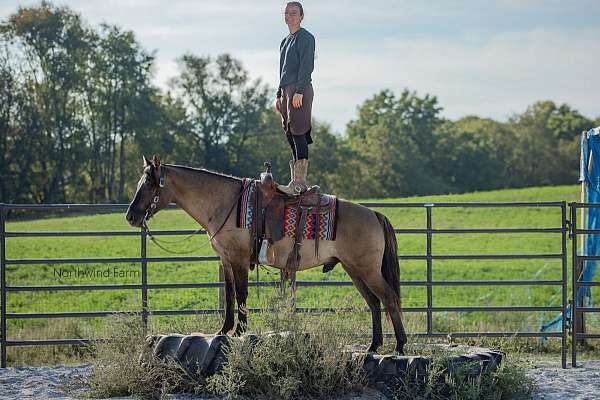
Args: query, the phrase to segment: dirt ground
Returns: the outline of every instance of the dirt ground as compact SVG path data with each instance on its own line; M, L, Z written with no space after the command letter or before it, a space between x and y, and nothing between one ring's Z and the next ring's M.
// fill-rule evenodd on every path
M78 375L85 374L93 367L89 364L76 366L40 367L16 367L0 369L0 400L27 399L50 399L73 400L79 398L70 396L65 390L64 384ZM534 379L539 388L533 399L555 400L564 399L600 399L600 361L582 361L577 368L562 369L557 361L546 361L536 363L536 367L528 370L528 374ZM375 391L370 391L360 395L346 396L343 400L383 400L384 396ZM189 400L199 397L174 395L169 398L175 400ZM130 396L123 398L112 398L115 400L132 399Z

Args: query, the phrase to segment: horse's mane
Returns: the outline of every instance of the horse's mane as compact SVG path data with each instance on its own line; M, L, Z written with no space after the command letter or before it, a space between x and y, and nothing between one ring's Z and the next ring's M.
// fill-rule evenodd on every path
M195 172L200 172L212 175L214 175L226 178L237 181L241 181L244 179L243 178L228 174L203 168L196 168L192 167L173 164L163 164L166 166L179 168L190 171Z

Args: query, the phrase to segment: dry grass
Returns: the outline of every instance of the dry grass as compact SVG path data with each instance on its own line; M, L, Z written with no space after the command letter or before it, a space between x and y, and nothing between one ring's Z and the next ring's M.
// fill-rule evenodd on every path
M191 374L175 363L146 358L143 366L139 356L143 351L146 335L139 316L113 317L110 341L96 344L93 349L95 367L90 375L81 378L75 390L80 395L84 391L91 397L105 397L131 395L146 399L164 399L168 393L184 392L229 398L293 399L298 398L323 399L336 398L350 392L361 392L366 386L366 379L361 368L362 360L349 361L348 353L344 352L345 345L356 343L355 337L348 334L350 324L342 315L307 315L294 312L291 300L277 296L266 303L257 329L258 341L252 344L248 341L233 341L228 349L228 362L218 374L208 377ZM526 377L521 352L514 350L497 370L474 377L466 372L468 368L448 368L443 352L429 351L417 342L407 347L408 353L433 355L428 380L420 382L408 379L389 389L388 394L398 399L493 399L528 398L535 387L530 379ZM207 330L206 326L214 326L217 321L210 317L199 316L192 322L177 321L172 325L153 326L148 333L175 331L183 333ZM284 335L269 335L272 331L288 333Z
M271 303L266 326L277 332L286 332L286 334L269 336L266 332L259 332L259 341L253 345L246 341L234 342L228 353L228 362L223 371L209 378L207 387L210 392L232 398L242 394L252 398L284 399L302 397L317 399L332 398L351 391L360 391L366 386L366 380L361 369L362 360L349 361L349 354L344 352L345 345L350 344L347 337L340 334L340 324L332 323L331 318L309 318L295 312L292 302L284 298L277 298Z

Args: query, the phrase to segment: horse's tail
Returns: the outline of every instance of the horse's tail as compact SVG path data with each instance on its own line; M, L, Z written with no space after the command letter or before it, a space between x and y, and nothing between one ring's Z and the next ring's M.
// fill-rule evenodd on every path
M381 271L385 281L390 285L394 292L398 297L398 304L400 308L400 269L397 252L397 242L394 229L389 220L386 216L376 211L375 213L382 227L384 232L385 248L382 260Z

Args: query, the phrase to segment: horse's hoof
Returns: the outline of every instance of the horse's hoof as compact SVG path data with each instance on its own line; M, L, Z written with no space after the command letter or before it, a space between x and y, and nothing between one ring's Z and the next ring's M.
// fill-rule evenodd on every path
M378 348L382 345L380 344L372 344L368 347L367 352L370 353L377 353Z
M237 328L236 327L235 331L232 331L232 336L237 337L239 337L243 335L246 331L245 329Z

